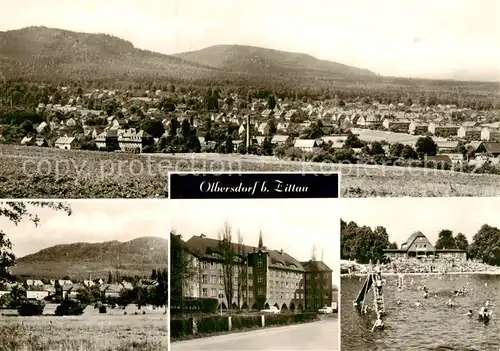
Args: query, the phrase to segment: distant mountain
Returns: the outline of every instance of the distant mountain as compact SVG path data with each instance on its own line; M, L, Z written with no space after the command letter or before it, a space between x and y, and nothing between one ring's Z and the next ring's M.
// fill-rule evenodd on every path
M186 61L231 72L259 75L296 76L330 77L335 76L375 76L376 74L368 70L324 60L320 60L312 56L306 54L282 51L251 46L233 45L216 45L201 50L177 54L175 56Z
M156 78L169 76L175 78L195 76L203 76L211 74L212 68L186 62L179 58L143 50L135 48L132 43L107 34L92 34L42 27L29 27L18 30L0 32L0 66L3 75L7 77L22 77L30 79L72 79L76 78L91 79L119 79L127 80L141 78Z
M0 32L0 62L1 72L4 76L36 80L72 80L77 79L130 81L144 79L150 80L159 79L198 79L218 77L225 79L244 76L284 77L301 78L330 78L352 76L375 76L374 72L332 62L317 59L309 55L240 45L225 45L213 46L202 50L171 55L166 55L135 48L131 42L106 34L91 34L44 27L28 27L23 29Z
M73 278L80 277L86 277L90 274L94 277L106 278L109 272L119 271L123 274L132 275L150 275L152 268L167 268L168 260L168 240L157 237L142 237L126 242L113 241L98 243L75 243L55 246L44 249L36 253L17 259L17 264L12 270L13 275L18 275L44 278L69 276Z

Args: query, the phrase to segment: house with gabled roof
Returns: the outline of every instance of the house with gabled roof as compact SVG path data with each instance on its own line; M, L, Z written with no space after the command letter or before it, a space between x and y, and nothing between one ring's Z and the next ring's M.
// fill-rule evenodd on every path
M481 140L488 141L493 141L497 142L500 141L500 129L498 128L484 127L481 130L481 137L480 135Z
M57 148L69 150L70 149L76 149L80 147L80 143L75 137L71 137L65 136L63 137L59 137L54 144Z
M273 144L278 145L286 143L289 140L290 136L286 135L280 135L276 134L272 137L271 142Z
M500 142L481 142L477 148L476 150L476 154L485 154L494 157L498 157L500 154Z
M438 258L451 257L459 259L466 260L466 251L457 249L436 249L434 246L424 234L420 232L415 232L401 245L399 249L385 249L384 252L387 258L392 259L423 258L432 257Z
M417 121L411 121L408 128L408 133L412 135L423 135L427 133L428 131L428 123L421 122Z
M317 140L313 139L296 139L294 145L295 148L298 148L306 152L312 152L314 148L318 146Z
M479 127L470 127L462 125L458 130L456 135L460 138L474 140L479 140L481 139L481 135L482 129Z

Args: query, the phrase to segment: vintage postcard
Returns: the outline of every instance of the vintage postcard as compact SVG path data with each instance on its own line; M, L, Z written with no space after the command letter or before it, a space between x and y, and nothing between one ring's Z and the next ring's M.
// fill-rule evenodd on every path
M340 282L339 239L339 201L333 192L330 198L314 198L314 192L302 192L301 199L281 192L279 197L273 195L272 190L252 195L253 186L246 184L271 184L277 179L292 187L337 182L337 175L306 175L285 173L251 174L201 174L197 175L171 174L172 195L190 195L185 187L205 188L207 182L217 182L220 188L233 189L229 195L219 193L216 199L206 196L206 192L197 192L197 197L181 196L171 199L171 231L170 300L171 317L170 322L171 350L340 350L338 288ZM232 196L235 188L243 189L239 196Z
M500 220L497 213L500 203L500 198L379 199L344 199L342 203L341 238L341 336L342 350L351 351L376 349L391 350L498 350L500 346L500 325L498 321L500 301Z
M168 171L257 171L342 172L342 197L387 197L500 196L500 123L498 29L499 2L492 0L382 0L317 0L301 1L279 0L230 1L175 0L171 1L72 0L70 7L60 0L21 0L3 4L0 39L0 198L168 198Z
M166 350L168 346L168 252L169 238L166 234L169 226L165 201L143 200L79 200L66 202L50 201L0 202L0 350L63 350L67 351L86 350L96 351L113 350Z

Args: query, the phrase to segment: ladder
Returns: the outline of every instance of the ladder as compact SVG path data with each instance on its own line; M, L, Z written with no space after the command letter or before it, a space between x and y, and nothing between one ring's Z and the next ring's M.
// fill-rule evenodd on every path
M374 299L375 311L377 314L377 316L380 312L380 315L385 315L385 306L383 294L384 293L380 294L376 286L373 290L374 292ZM376 279L375 277L372 279Z

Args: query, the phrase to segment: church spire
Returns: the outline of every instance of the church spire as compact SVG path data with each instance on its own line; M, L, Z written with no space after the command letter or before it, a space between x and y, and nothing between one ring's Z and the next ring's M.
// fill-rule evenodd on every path
M260 230L259 236L259 240L258 247L259 249L263 249L264 246L263 245L262 231Z

